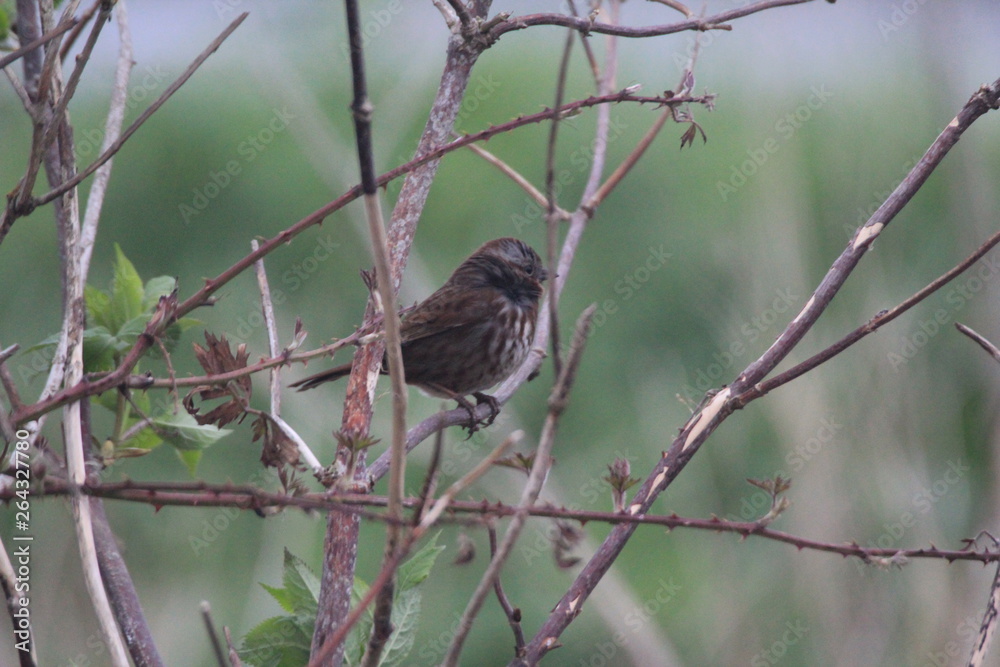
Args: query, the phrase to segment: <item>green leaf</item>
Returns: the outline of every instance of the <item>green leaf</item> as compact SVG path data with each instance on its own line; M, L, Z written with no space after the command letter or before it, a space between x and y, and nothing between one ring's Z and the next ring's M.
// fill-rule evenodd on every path
M446 547L436 545L440 533L436 533L425 546L399 567L397 575L397 590L401 593L412 589L421 583L428 577L437 557Z
M203 452L199 450L183 450L177 449L176 451L178 456L182 462L187 468L192 477L196 476L197 467L202 456Z
M110 326L111 312L110 304L111 298L109 294L90 285L86 285L84 295L88 318L90 324L107 328Z
M283 582L287 593L293 606L292 610L298 615L311 616L315 617L320 588L319 580L306 563L301 559L293 554L286 548L284 554L284 565Z
M289 617L283 616L267 619L249 631L243 640L239 655L244 662L255 667L300 667L308 663L312 637Z
M173 292L177 285L176 278L169 276L158 276L146 281L141 305L144 312L152 312L158 303L160 297L168 295Z
M212 424L200 425L187 412L182 412L175 415L166 415L152 419L164 440L177 449L183 451L202 451L233 431L226 429L220 429Z
M273 597L285 611L292 612L294 611L294 606L291 594L284 588L278 588L259 582L259 585ZM288 553L286 548L286 554Z
M386 643L380 660L378 664L388 666L402 665L414 646L421 605L421 592L416 590L408 590L399 592L394 601L392 616L392 621L395 628Z
M115 368L115 355L123 349L122 342L102 326L86 329L83 333L83 343L84 371L89 372L111 371Z
M6 9L0 6L0 41L6 40L9 34L10 24L10 20Z
M140 277L132 263L128 260L116 242L115 247L116 258L112 283L108 329L115 332L126 323L143 314L143 308L144 287Z
M130 438L120 443L120 446L125 446L138 449L151 450L157 447L163 443L163 439L158 435L154 429L148 427L141 430Z

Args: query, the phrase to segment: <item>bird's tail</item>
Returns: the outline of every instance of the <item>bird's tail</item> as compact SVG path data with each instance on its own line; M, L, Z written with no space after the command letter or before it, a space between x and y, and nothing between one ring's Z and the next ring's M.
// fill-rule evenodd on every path
M321 372L305 378L289 385L289 386L301 391L312 389L324 383L339 379L350 374L352 366L351 362Z

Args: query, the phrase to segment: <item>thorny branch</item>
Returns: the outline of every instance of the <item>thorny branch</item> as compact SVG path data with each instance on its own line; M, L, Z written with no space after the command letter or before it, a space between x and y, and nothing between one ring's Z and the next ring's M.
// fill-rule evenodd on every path
M148 482L126 481L87 484L78 488L81 494L160 507L231 507L255 512L267 508L291 508L352 513L359 512L368 519L391 522L385 513L364 510L365 508L385 508L388 498L378 495L310 493L295 496L247 485L213 484L202 482ZM827 542L797 536L771 528L769 521L732 521L713 516L706 519L667 515L576 510L548 505L533 505L525 512L529 517L577 521L583 524L598 522L614 525L659 526L670 530L681 528L735 534L741 537L756 537L786 543L794 547L859 558L866 562L899 565L916 558L989 563L1000 562L1000 551L987 549L941 549L933 545L909 549L864 547L853 541ZM450 499L445 513L436 518L436 523L468 523L477 516L476 523L514 516L523 508L517 505ZM64 496L70 493L70 486L64 481L48 477L42 488L35 490L37 496ZM426 503L419 497L403 498L404 507L418 511ZM0 489L0 501L13 498L11 489Z

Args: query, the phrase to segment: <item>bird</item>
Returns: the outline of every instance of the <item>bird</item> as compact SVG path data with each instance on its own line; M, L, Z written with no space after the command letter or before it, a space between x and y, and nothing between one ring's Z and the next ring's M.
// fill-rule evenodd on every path
M478 427L473 407L466 397L472 395L478 404L487 402L492 412L485 422L488 427L499 413L499 402L484 391L505 380L524 362L531 348L539 312L539 303L548 274L539 255L527 243L515 238L505 237L487 241L458 266L441 288L403 315L400 326L401 348L406 382L433 396L457 401L470 415L470 433ZM310 376L289 385L301 392L350 374L353 364L347 363ZM383 356L380 373L388 374L387 359Z

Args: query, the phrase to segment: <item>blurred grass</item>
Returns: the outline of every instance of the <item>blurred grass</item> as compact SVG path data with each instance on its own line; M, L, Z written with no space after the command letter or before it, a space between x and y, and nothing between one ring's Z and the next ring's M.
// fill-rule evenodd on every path
M689 413L676 394L692 397L728 381L762 352L802 304L856 227L904 173L990 70L977 78L939 58L947 36L932 36L941 15L926 7L887 40L865 20L889 15L889 5L866 9L816 6L801 9L800 32L784 41L777 31L795 18L793 9L750 19L703 50L697 85L719 94L717 111L694 110L710 141L679 152L681 128L670 123L638 167L602 206L588 228L560 308L566 336L579 311L596 300L603 315L592 336L572 403L560 427L550 500L568 506L609 509L600 478L615 455L627 455L637 476L649 470ZM996 520L997 373L980 350L950 328L957 318L997 341L1000 289L994 273L967 299L951 287L816 371L732 416L656 505L656 511L749 518L767 511L745 477L793 476L792 505L775 527L817 539L908 547L933 543L951 548ZM179 275L183 297L244 255L253 236L271 236L339 194L355 177L344 72L335 43L324 37L330 66L279 37L282 24L263 22L225 51L143 128L117 158L90 278L102 288L110 278L112 241L118 241L143 276ZM955 643L964 657L971 638L963 623L980 615L990 571L968 564L924 563L882 573L836 557L727 535L639 530L615 566L632 593L621 619L624 649L597 612L612 593L602 584L546 665L629 664L644 640L669 642L685 664L925 664ZM109 512L167 664L212 665L195 608L203 597L237 636L278 610L255 582L278 583L283 546L319 567L325 521L293 512L263 520L246 513L108 503ZM1000 126L993 114L979 121L877 243L786 367L906 297L962 259L996 227L996 183L1000 181ZM458 151L443 161L416 238L403 300L427 296L472 249L489 238L516 234L543 251L545 232L525 194L474 154ZM370 262L351 206L267 258L285 341L296 315L304 318L311 346L349 332L360 319L365 293L356 273ZM32 524L39 537L34 608L44 664L103 663L92 615L78 581L76 549L64 502L36 501ZM59 284L50 211L43 209L18 223L0 250L0 343L34 344L59 327ZM507 35L478 65L459 129L470 131L551 105L559 30ZM440 57L409 62L395 40L406 28L399 20L370 45L380 165L387 170L413 150L439 73ZM489 553L483 534L472 533L480 554L473 566L453 567L446 551L427 585L413 665L437 660ZM531 635L575 573L557 571L545 546L546 523L536 523L507 569L504 582ZM449 479L458 476L517 424L537 434L552 378L548 367L514 399L493 433L465 444L449 434ZM224 288L217 306L196 313L207 329L249 343L252 359L266 353L255 284L249 273ZM648 94L675 85L674 52L684 52L688 37L623 44L620 86L642 81ZM329 460L343 387L286 397L285 416ZM246 425L206 453L198 476L210 481L264 482ZM559 168L567 172L561 203L570 207L583 188L595 112L568 119L560 132ZM0 178L9 190L19 177L30 130L12 93L0 93ZM485 146L537 183L542 183L547 129L539 125L494 138ZM511 651L510 633L495 606L489 605L471 636L465 664L502 664ZM621 105L611 108L616 129L609 165L625 156L658 111ZM187 473L169 450L109 470L107 478L182 479ZM833 65L802 37L824 22L834 35L868 26L856 53L844 48ZM724 201L718 187L770 138L779 147ZM187 225L181 212L234 159L241 169ZM358 576L371 580L380 562L382 528L370 525L363 532ZM515 473L500 469L467 495L514 500ZM78 136L103 123L101 93L79 100L73 111ZM285 107L292 118L250 161L240 149ZM833 94L789 135L783 121L823 86ZM28 354L10 364L26 398L41 389ZM570 97L589 95L588 76L577 51ZM261 50L285 58L248 73L242 63ZM314 26L339 21L329 10L296 8ZM415 421L439 405L412 392L410 418ZM948 322L922 339L921 329L940 308ZM905 363L891 362L908 341L925 341ZM608 530L588 524L583 556ZM173 359L180 375L199 371L183 351ZM420 484L422 453L409 468L408 488ZM668 253L666 264L644 272L648 258ZM785 70L761 72L762 64L796 61ZM383 408L377 416L375 434L388 434ZM664 604L655 595L668 584L678 586ZM0 633L0 651L11 656L8 633ZM106 433L111 420L98 415L96 433ZM57 414L46 432L59 443ZM794 644L784 641L791 626L802 632ZM295 82L281 80L282 68L292 66ZM170 76L184 66L168 60ZM956 285L978 287L965 275Z

